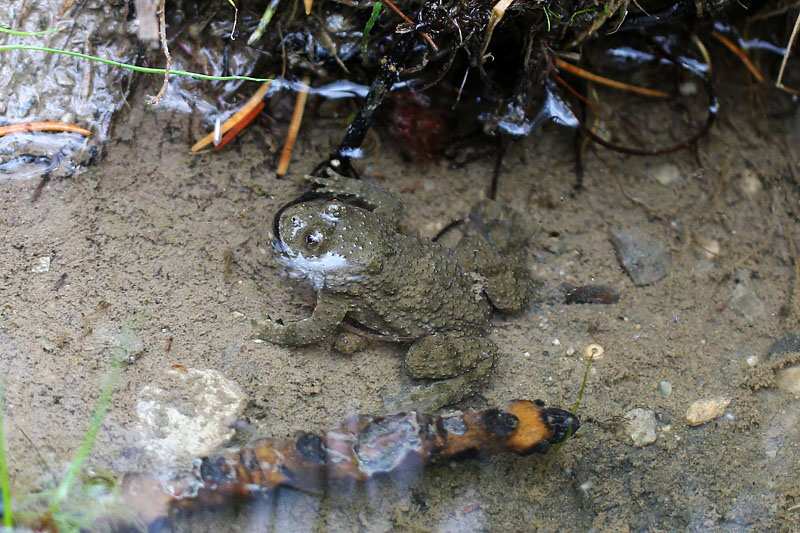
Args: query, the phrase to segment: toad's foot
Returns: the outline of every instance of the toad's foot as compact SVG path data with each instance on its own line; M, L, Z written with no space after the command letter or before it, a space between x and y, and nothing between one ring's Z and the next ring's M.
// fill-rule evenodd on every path
M422 412L433 412L442 407L453 404L483 388L491 372L496 354L496 345L482 337L458 336L460 334L437 334L420 340L412 346L406 358L406 366L411 377L442 379L425 385L416 386L397 397L385 400L384 404L389 412L401 412L413 409Z

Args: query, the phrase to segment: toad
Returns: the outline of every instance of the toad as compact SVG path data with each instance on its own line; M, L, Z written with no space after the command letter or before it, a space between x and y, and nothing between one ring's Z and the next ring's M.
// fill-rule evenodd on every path
M326 339L344 321L356 325L373 335L412 343L405 358L405 367L413 378L430 380L424 385L415 386L402 397L387 401L387 408L399 411L413 409L429 412L458 401L480 389L491 372L498 348L486 336L492 309L514 313L525 306L531 294L531 277L524 260L528 232L522 216L509 207L488 199L478 203L462 226L463 237L453 249L425 238L402 234L397 230L402 214L402 204L394 194L376 185L331 173L328 177L308 178L316 189L284 207L275 215L272 246L290 276L307 281L317 292L317 304L310 317L293 323L265 320L254 337L282 345L307 345Z

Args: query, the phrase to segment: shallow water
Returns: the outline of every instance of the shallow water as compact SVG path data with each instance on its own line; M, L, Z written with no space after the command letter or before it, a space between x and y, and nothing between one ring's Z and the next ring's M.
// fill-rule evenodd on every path
M799 124L797 114L770 120L768 136L751 124L744 89L733 87L723 96L722 117L694 151L638 160L599 149L588 149L586 187L574 190L571 131L551 126L512 145L505 159L498 197L535 220L529 265L541 283L536 303L519 315L493 318L492 337L502 353L487 389L463 406L495 406L514 398L538 398L567 409L576 402L585 367L584 347L597 342L605 351L592 367L579 413L584 425L554 456L502 456L439 466L361 485L336 484L320 495L284 490L242 509L195 513L176 526L179 530L372 531L505 531L796 530L800 525L800 409L793 394L770 386L754 392L746 383L766 362L750 366L776 340L798 331L798 283L789 236L800 247ZM140 390L174 365L216 370L239 385L249 400L235 441L335 428L352 413L381 413L383 397L396 395L411 383L402 368L403 346L376 343L350 357L335 353L329 343L296 349L249 341L252 319L267 314L291 319L307 315L313 292L282 277L268 250L270 219L276 209L301 191L291 179L276 180L270 147L282 143L280 129L250 128L231 148L218 153L190 155L187 147L204 132L193 131L190 119L147 108L139 91L117 125L104 159L77 178L48 183L34 201L38 181L1 182L0 364L6 401L6 435L15 494L36 490L59 478L82 439L111 358L99 337L127 328L138 337L135 361L125 367L88 466L117 475L159 466L143 449L134 407ZM431 237L448 222L463 215L487 188L493 160L482 160L452 171L444 161L413 165L403 161L388 138L357 167L403 197L406 208L405 231ZM641 228L666 243L673 261L666 279L637 288L620 266L609 238L610 228ZM345 124L312 116L299 137L291 172L307 173L333 149ZM622 295L618 304L565 305L561 284L609 284ZM632 446L624 416L635 407L655 412L656 440L642 447ZM721 417L696 427L689 427L684 414L694 401L713 396L732 400ZM668 187L647 176L647 168L666 163L678 165L680 178ZM763 185L760 190L747 189L747 171Z

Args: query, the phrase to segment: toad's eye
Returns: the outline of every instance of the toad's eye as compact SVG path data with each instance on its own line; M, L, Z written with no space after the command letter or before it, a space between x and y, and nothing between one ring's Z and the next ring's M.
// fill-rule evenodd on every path
M305 246L308 248L314 248L318 246L323 240L323 236L321 232L317 231L314 231L307 233L304 239L305 241Z

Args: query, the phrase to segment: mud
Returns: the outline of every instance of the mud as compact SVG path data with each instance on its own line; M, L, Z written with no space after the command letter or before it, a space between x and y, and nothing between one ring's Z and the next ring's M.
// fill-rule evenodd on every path
M800 526L800 480L800 408L789 392L747 386L754 354L763 358L772 342L798 330L798 283L792 242L798 245L800 119L795 111L754 125L744 85L731 83L723 98L721 118L696 149L653 158L631 158L600 149L587 150L585 188L575 191L571 131L551 126L510 146L504 162L498 197L535 219L529 265L542 284L535 305L514 316L495 316L492 336L501 354L489 387L462 407L494 406L515 398L538 398L567 409L576 401L586 365L583 348L595 342L605 349L590 371L580 411L580 433L549 457L494 457L453 465L443 464L407 477L380 479L364 488L337 482L320 495L284 490L244 508L193 514L177 524L177 530L332 531L523 531L794 530ZM99 332L132 331L140 343L124 370L87 466L116 475L153 468L136 431L135 403L138 392L175 364L218 371L241 387L250 400L235 443L265 436L288 438L298 429L314 432L333 427L354 412L380 413L384 396L397 395L411 383L401 366L404 346L376 343L350 357L334 353L329 343L291 349L246 340L253 330L250 320L265 314L304 317L314 300L312 292L282 277L268 250L269 220L276 209L299 192L291 179L276 180L270 147L281 144L281 128L251 127L225 152L190 155L187 147L201 135L187 118L146 107L143 87L119 120L105 159L79 177L47 183L34 201L38 181L0 182L0 370L4 389L6 436L15 496L41 489L60 479L82 439L112 355L95 341ZM463 216L487 188L494 161L489 158L452 171L445 160L409 165L387 138L357 166L403 197L407 212L404 229L431 237L451 220ZM673 260L665 279L638 288L621 268L609 238L610 227L641 228L666 243ZM310 116L299 138L291 171L308 172L334 148L344 127L342 121ZM635 407L655 411L657 441L637 449L629 444L624 415ZM565 304L562 284L611 286L620 296L618 304ZM733 399L722 418L689 428L683 416L694 400L719 396ZM648 168L666 162L677 164L681 178L667 187L646 177ZM738 186L745 173L762 181L761 190ZM696 243L719 242L716 255ZM752 297L734 299L737 286ZM671 383L669 396L658 384Z

